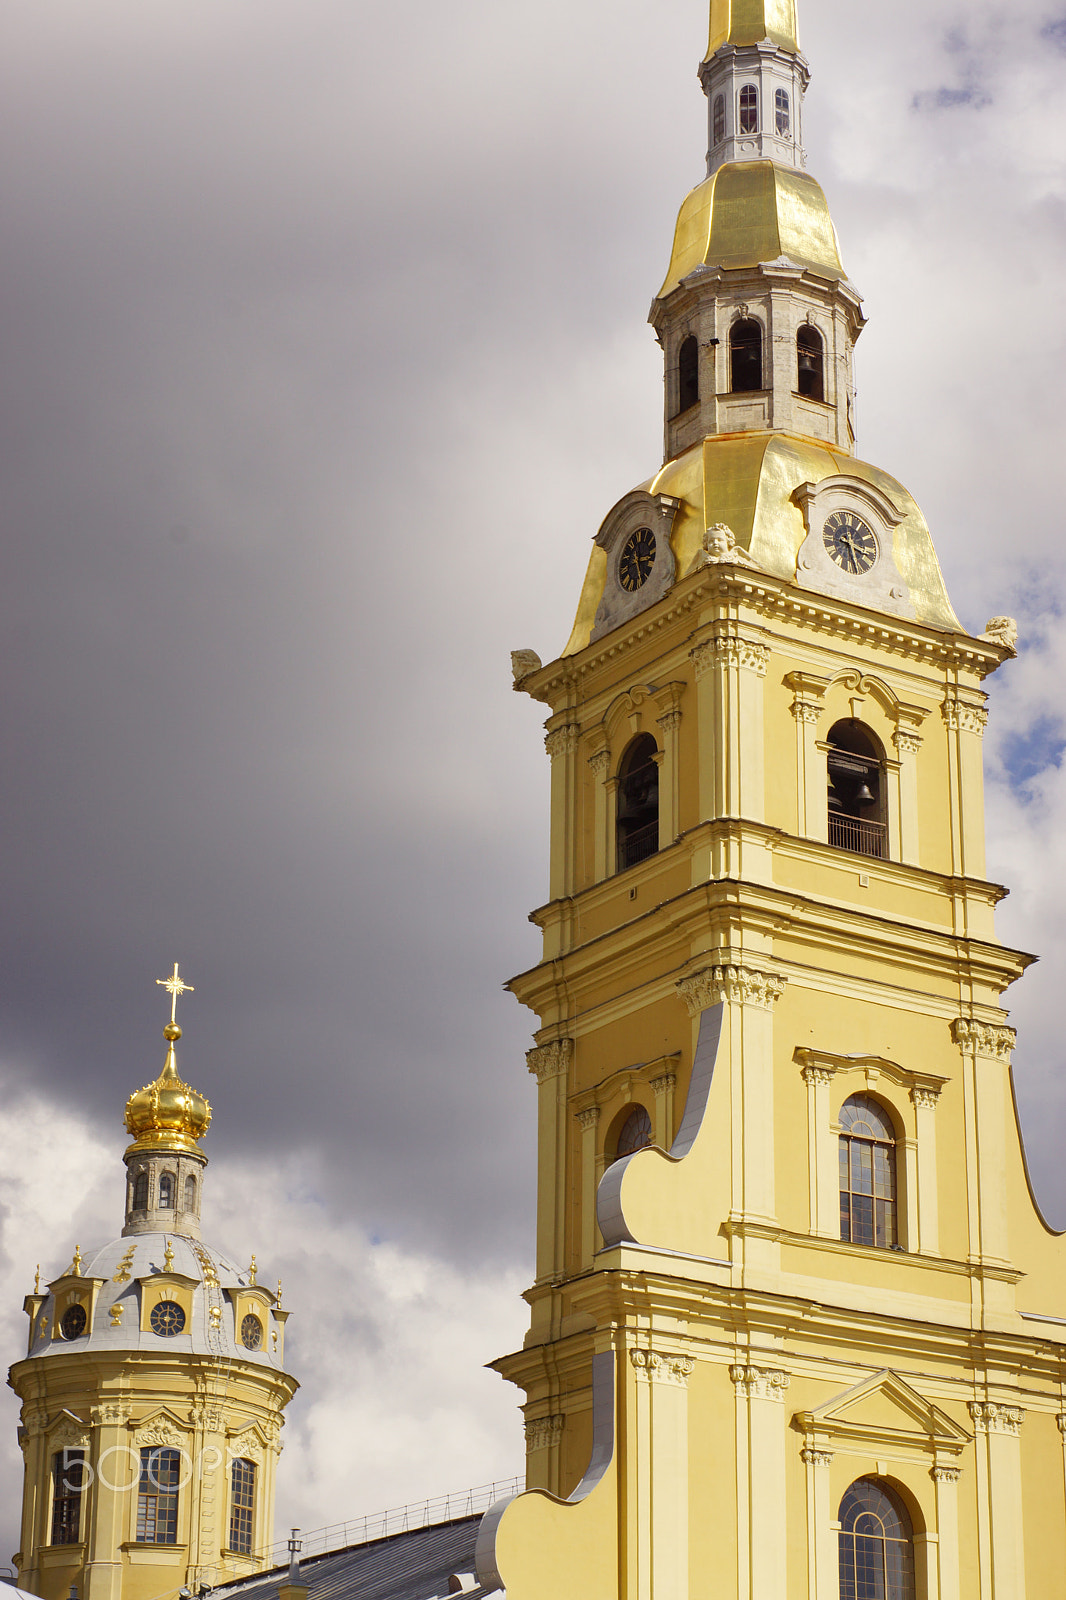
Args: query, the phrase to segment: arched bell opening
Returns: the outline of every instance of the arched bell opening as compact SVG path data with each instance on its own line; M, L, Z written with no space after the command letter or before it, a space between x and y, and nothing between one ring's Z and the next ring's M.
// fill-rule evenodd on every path
M797 392L802 396L819 401L824 401L824 344L820 333L811 325L805 323L797 332Z
M649 734L641 734L631 741L622 758L619 769L617 790L616 831L617 870L621 871L642 861L659 851L659 775L656 740Z
M730 386L732 392L752 392L761 390L763 386L762 357L762 328L755 319L743 318L735 322L730 331Z
M680 346L678 362L678 415L690 409L699 402L699 364L698 343L695 336L689 335Z
M884 752L872 730L855 719L845 719L833 725L828 737L827 769L828 779L828 842L832 845L881 859L887 858L886 776Z

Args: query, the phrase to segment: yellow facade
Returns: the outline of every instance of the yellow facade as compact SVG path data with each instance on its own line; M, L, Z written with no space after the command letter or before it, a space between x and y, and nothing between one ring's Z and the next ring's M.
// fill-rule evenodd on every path
M243 1269L200 1240L201 1179L206 1159L197 1145L211 1119L207 1102L178 1077L174 1047L181 1034L171 1012L166 1063L158 1078L130 1098L125 1118L134 1142L128 1147L125 1223L121 1236L83 1259L79 1249L66 1273L25 1299L29 1328L27 1355L10 1369L9 1381L22 1402L20 1437L25 1462L20 1551L15 1557L20 1588L51 1600L65 1600L73 1583L81 1600L155 1600L261 1570L272 1545L275 1479L284 1409L298 1385L284 1370L285 1311L278 1296L257 1284L255 1262ZM176 969L170 992L183 991Z
M516 686L544 704L551 771L550 899L535 914L544 959L509 985L539 1021L529 1060L540 1107L537 1258L526 1344L495 1365L524 1391L529 1490L485 1519L478 1574L516 1600L667 1600L712 1593L757 1599L1011 1600L1066 1593L1066 1244L1044 1221L1030 1187L1014 1102L1005 993L1032 958L997 941L993 913L1005 891L985 878L982 750L986 678L1014 655L1009 618L971 636L954 617L925 520L902 485L818 439L821 425L715 431L715 404L770 400L775 385L843 415L860 317L810 250L800 259L672 270L652 315L667 361L667 460L660 475L620 501L601 529L571 641L555 662L516 655ZM902 1564L885 1589L848 1586L864 1494L902 1519L877 1547ZM655 768L641 826L658 832L628 857L629 757L643 738ZM736 329L763 319L762 389L737 386ZM804 353L831 350L841 327L837 373L804 374ZM714 1L711 49L743 45L721 34L735 11ZM670 455L671 439L700 422L703 437Z

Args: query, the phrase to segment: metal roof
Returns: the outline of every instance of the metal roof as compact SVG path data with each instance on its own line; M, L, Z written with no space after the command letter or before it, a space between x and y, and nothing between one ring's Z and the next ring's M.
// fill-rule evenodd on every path
M479 1600L486 1592L473 1580L475 1543L482 1515L478 1514L400 1533L302 1560L299 1581L308 1586L309 1600L428 1600L461 1592L467 1600ZM287 1565L213 1590L211 1600L276 1600L278 1587L289 1582Z

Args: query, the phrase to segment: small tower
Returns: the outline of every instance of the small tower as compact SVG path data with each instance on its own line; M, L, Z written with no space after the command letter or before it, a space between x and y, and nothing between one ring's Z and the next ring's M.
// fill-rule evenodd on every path
M20 1552L15 1557L21 1588L53 1600L63 1600L74 1583L81 1600L144 1600L256 1572L272 1542L275 1475L283 1411L298 1385L283 1369L285 1319L279 1297L257 1284L255 1263L243 1270L200 1239L200 1210L205 1156L199 1146L211 1119L209 1103L177 1075L177 996L189 991L176 967L163 983L173 997L165 1063L159 1077L129 1098L125 1121L133 1141L125 1153L128 1178L122 1236L83 1257L78 1246L66 1271L24 1301L30 1324L27 1356L11 1368L8 1381L23 1402L19 1435L25 1460Z

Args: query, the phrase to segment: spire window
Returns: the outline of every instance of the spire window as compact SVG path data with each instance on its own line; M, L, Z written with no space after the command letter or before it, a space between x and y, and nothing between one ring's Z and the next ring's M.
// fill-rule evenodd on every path
M797 332L797 390L800 395L819 401L824 401L824 347L821 334L811 324L804 324Z
M143 1170L137 1173L134 1181L132 1207L134 1211L147 1210L148 1202L148 1173Z
M869 1095L855 1095L846 1100L840 1111L839 1166L841 1239L849 1242L891 1249L897 1244L896 1157L895 1132L885 1110Z
M913 1539L911 1522L899 1497L886 1485L875 1479L867 1478L855 1481L845 1493L839 1509L839 1600L915 1600Z
M716 147L722 142L725 136L725 100L723 95L719 94L714 97L712 112L712 145Z
M159 1180L159 1191L158 1204L161 1209L172 1209L174 1205L174 1176L169 1173L163 1173Z
M788 136L790 132L790 105L788 92L782 88L778 88L775 93L775 125L777 135L783 137Z
M678 372L679 384L678 413L681 414L699 403L699 359L698 342L695 336L690 335L685 338L680 347Z
M758 89L752 84L742 86L740 91L739 102L739 130L741 134L758 134L759 127Z
M184 1210L188 1213L194 1213L196 1209L197 1188L196 1179L193 1175L188 1175L185 1180L184 1193Z
M659 813L657 745L652 735L641 734L630 743L622 758L618 774L616 820L617 870L622 871L644 860L659 850Z
M753 319L745 318L734 323L730 331L730 371L732 392L752 392L761 390L763 386L762 361L762 331L759 323Z
M828 842L832 845L876 858L885 858L887 833L884 811L885 780L883 753L872 731L855 719L845 719L832 726L828 738Z

